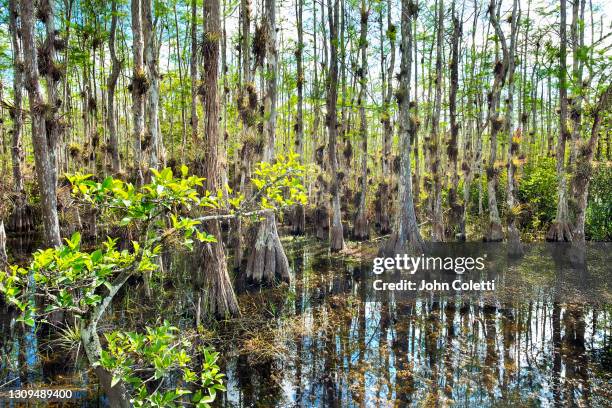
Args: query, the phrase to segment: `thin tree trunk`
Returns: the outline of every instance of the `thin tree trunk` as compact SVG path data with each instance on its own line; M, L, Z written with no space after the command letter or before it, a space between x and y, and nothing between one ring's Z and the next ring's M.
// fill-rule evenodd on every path
M149 153L149 165L153 168L158 168L160 159L160 145L161 137L159 129L159 69L158 65L159 53L159 45L157 44L156 29L153 21L152 0L141 0L141 6L144 47L144 61L146 66L147 76L149 82L147 112L147 130L145 136L145 148Z
M203 101L205 117L204 127L206 136L202 155L204 167L203 175L206 179L204 188L208 191L216 191L221 188L219 163L220 151L219 112L218 79L220 24L220 5L219 0L207 0L204 4L204 29L203 60L207 63L203 64L204 94ZM220 227L218 221L205 222L206 230L217 238L217 242L203 244L199 250L201 257L200 271L203 275L204 291L207 295L205 311L218 317L233 316L240 314L239 308L228 272L226 260L224 252Z
M369 238L369 223L367 218L366 201L368 178L367 166L368 152L368 133L365 106L367 97L366 92L368 73L367 50L368 42L367 38L368 22L370 7L366 8L366 0L361 0L361 16L359 46L361 57L361 66L358 74L360 85L358 100L360 123L359 131L362 143L361 171L360 184L361 189L358 209L354 224L353 236L358 240L365 240Z
M48 108L52 111L52 117L56 118L58 106L55 102L55 82L52 77L48 85L49 97L45 102L39 80L39 64L36 45L34 26L34 5L32 0L22 0L21 5L21 22L24 60L25 85L29 95L30 112L32 127L32 139L36 169L37 173L42 205L42 213L45 241L48 246L57 246L61 244L56 191L56 173L55 152L57 143L54 127L58 123L49 123L46 118ZM47 17L47 32L52 35L45 40L45 63L47 70L56 69L54 58L54 46L48 45L54 41L53 17L52 12ZM50 5L51 11L53 4L51 0Z
M435 242L444 240L444 230L442 208L442 187L443 169L441 163L441 139L439 129L440 116L442 101L442 83L443 79L442 68L442 57L443 59L442 47L444 28L444 4L443 0L437 0L438 5L437 20L436 57L435 96L432 119L431 137L430 152L431 156L430 169L433 180L432 181L431 239Z
M134 131L134 158L135 176L138 184L144 184L143 172L145 164L143 161L142 142L144 137L145 125L144 111L145 105L145 94L147 93L149 85L149 80L146 74L144 64L144 46L142 22L141 0L132 0L131 5L131 18L133 42L133 74L131 86L132 96L132 110Z
M119 77L122 66L121 62L118 60L115 49L115 41L117 21L117 4L116 0L112 0L111 11L112 14L109 38L109 48L111 60L111 72L107 80L107 123L109 134L109 144L111 153L112 165L112 171L116 174L121 171L117 131L116 127L117 123L116 113L114 104L116 84Z
M304 164L304 125L303 102L304 98L303 91L305 79L304 75L303 58L304 45L303 32L303 1L296 0L297 32L298 40L295 52L297 68L297 77L296 81L297 91L297 107L295 131L295 151L299 156L300 163ZM296 235L303 235L305 231L305 213L303 204L297 204L293 209L292 233Z
M410 90L412 59L412 19L416 16L417 10L415 4L408 0L402 0L401 5L401 45L400 88L397 94L399 108L400 138L400 156L401 160L399 178L398 212L395 223L394 233L380 250L388 255L408 251L418 253L423 249L423 243L417 223L412 192L411 151L411 141L409 129L410 115Z
M23 165L24 167L24 155L22 143L23 119L23 86L24 62L21 47L20 32L21 28L17 20L19 17L19 11L18 0L9 0L9 30L11 34L11 38L13 51L13 64L15 68L13 76L13 87L14 101L13 106L10 112L12 119L12 128L11 151L13 182L13 190L20 198L24 192Z
M518 163L518 156L521 139L521 129L514 130L513 112L514 102L514 91L515 57L517 45L518 27L520 17L517 12L518 0L514 0L513 5L511 19L511 34L508 61L507 83L508 85L508 100L506 116L506 127L508 134L508 148L507 181L508 241L508 251L511 256L523 255L523 249L520 240L520 236L518 228L516 224L516 219L519 213L515 198L515 190L517 186L516 174Z
M491 0L488 11L491 25L494 27L497 38L502 47L502 60L496 60L494 68L494 81L490 93L488 110L489 114L490 146L490 151L487 169L487 186L489 214L489 227L485 237L487 241L500 241L504 238L498 209L496 193L499 174L499 168L496 163L497 157L497 136L500 130L504 128L505 120L498 112L502 86L506 77L509 62L509 58L505 36L503 31L500 26L498 16L498 7L495 0Z
M565 165L566 142L569 132L567 128L568 99L567 96L567 63L566 59L567 49L567 35L566 18L567 13L566 0L561 0L560 5L561 18L560 27L560 47L559 56L560 60L559 75L559 95L560 103L559 128L560 132L558 138L557 149L556 153L558 185L558 197L556 217L548 230L546 238L549 241L572 241L572 235L569 223L569 215L567 191L567 179Z
M455 233L452 235L461 234L459 227L463 210L458 198L459 183L458 160L458 155L459 151L458 147L459 125L457 121L457 96L459 77L459 45L462 35L462 25L456 12L454 3L453 2L452 11L453 28L451 42L450 71L449 116L450 114L450 138L447 151L451 176L451 185L449 189L448 196L450 211L449 227Z
M191 37L190 73L191 79L191 120L190 118L192 142L196 142L198 138L198 124L197 101L197 93L198 95L197 84L198 69L197 60L198 51L197 38L197 13L196 0L191 0L191 27L190 31ZM182 160L185 160L185 145L183 145Z
M337 102L338 80L338 31L339 9L339 0L327 0L330 46L329 79L327 93L327 123L329 139L328 144L328 150L330 166L331 184L332 221L330 231L330 248L333 252L342 250L344 246L343 227L341 220L340 195L340 189L338 177L337 134L338 130L337 125Z

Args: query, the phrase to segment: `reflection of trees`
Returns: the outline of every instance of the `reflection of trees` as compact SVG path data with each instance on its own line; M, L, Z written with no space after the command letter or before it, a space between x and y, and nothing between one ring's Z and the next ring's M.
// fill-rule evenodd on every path
M543 396L554 406L586 406L595 405L597 384L593 379L597 374L588 357L589 351L602 347L601 325L587 330L606 314L580 304L565 304L558 298L549 298L551 292L544 289L525 301L503 298L472 297L429 298L396 302L387 293L368 293L369 283L363 279L364 269L336 263L336 259L327 258L314 265L319 269L310 275L310 285L299 286L305 272L296 266L296 296L292 306L296 314L304 313L303 323L312 324L295 336L297 357L292 374L297 406L402 406L443 406L451 400L462 406L494 406L499 402L511 406L530 406ZM268 397L259 389L270 386L258 378L269 374L251 367L252 372L244 382L245 389L241 404L247 407L263 400L268 404L278 403L280 390L272 388L277 397ZM247 382L254 382L255 390L248 390ZM571 271L565 270L565 280Z
M563 321L565 330L562 341L562 357L564 357L566 378L565 385L565 401L572 403L575 395L582 395L587 404L590 399L590 383L588 375L588 361L585 351L585 330L586 326L584 318L584 306L575 303L571 303L566 305Z
M408 347L410 339L411 326L413 325L413 317L414 303L397 303L395 318L393 321L394 327L394 337L392 341L392 349L395 359L396 370L395 387L395 391L396 397L400 406L412 403L412 396L414 389L414 380ZM414 341L414 330L412 330L412 341ZM410 350L415 350L412 346Z
M444 389L445 394L448 398L452 398L452 394L454 383L454 370L455 368L453 364L453 341L455 337L455 330L454 323L456 310L454 298L451 298L446 301L445 309L446 333L444 347L445 386Z
M485 304L482 308L482 311L484 319L485 351L485 356L484 365L482 368L484 385L491 399L493 399L493 392L496 385L499 372L498 361L498 356L496 344L497 333L496 320L497 307L492 305Z

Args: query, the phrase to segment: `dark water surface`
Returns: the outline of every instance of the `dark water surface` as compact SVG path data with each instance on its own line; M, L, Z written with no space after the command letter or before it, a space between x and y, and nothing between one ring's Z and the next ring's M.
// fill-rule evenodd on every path
M420 272L419 279L496 279L496 292L476 292L462 295L451 292L420 292L407 294L373 291L372 264L355 257L330 255L323 244L305 239L284 242L296 278L290 287L252 291L241 295L244 316L236 322L218 326L210 338L216 340L224 359L221 364L227 376L227 391L217 405L229 407L360 406L366 407L409 406L509 407L522 406L611 406L612 390L612 270L612 245L596 244L587 249L587 266L578 268L570 264L567 248L542 244L528 246L526 255L519 260L507 260L502 248L470 248L474 252L488 252L487 269L478 275ZM105 406L103 397L74 350L58 352L60 345L43 331L23 333L5 311L0 311L0 386L10 387L70 385L78 395L73 406ZM113 318L138 327L145 320L164 318L181 327L192 326L194 298L188 284L193 262L186 255L172 260L169 266L178 277L162 299L144 303L137 293L128 293L116 303ZM0 399L0 407L13 406Z

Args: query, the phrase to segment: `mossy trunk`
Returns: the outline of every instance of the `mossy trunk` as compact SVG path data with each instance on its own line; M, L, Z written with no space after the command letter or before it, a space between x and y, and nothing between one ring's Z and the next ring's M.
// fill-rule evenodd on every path
M362 143L361 169L360 188L361 188L357 213L354 222L353 231L353 235L356 240L367 240L369 237L369 224L366 205L368 171L367 167L368 155L368 134L366 114L365 110L367 78L368 78L367 67L367 37L369 9L366 9L365 0L361 0L361 15L360 36L359 45L360 43L361 65L359 76L360 88L358 100L360 121L360 126L359 131Z
M338 34L339 4L339 0L327 0L328 10L328 18L330 41L330 61L329 76L327 94L327 116L326 120L328 129L329 138L328 145L329 149L328 153L330 166L331 184L330 192L331 196L331 224L329 242L331 251L341 251L344 247L344 238L340 204L340 188L338 176L337 136L338 132L337 119L338 66Z
M517 226L517 217L520 213L520 205L515 198L515 193L517 186L516 173L518 169L519 157L519 152L522 132L520 128L514 131L513 111L514 103L514 90L515 56L517 44L518 27L517 4L517 0L514 0L511 17L511 32L507 78L508 88L508 98L506 118L508 139L507 187L508 239L508 254L511 256L519 256L523 255L524 251L520 238L520 233Z
M459 78L458 73L459 44L462 34L462 26L455 11L455 6L453 2L452 11L453 31L451 43L450 78L449 108L450 120L450 138L447 149L447 153L449 160L449 168L451 175L451 183L448 194L448 198L450 210L449 223L449 228L452 237L460 238L461 230L461 219L463 212L462 204L459 201L459 194L458 147L459 125L457 121L457 98L458 82Z
M132 100L132 114L134 138L133 142L134 158L134 176L138 185L144 184L144 165L142 147L143 139L145 135L145 96L148 90L149 82L145 72L144 59L144 46L142 16L142 0L133 0L131 3L131 25L132 31L133 73L131 86Z
M221 188L220 175L220 166L218 158L223 156L223 149L220 143L219 116L220 109L217 84L218 80L219 39L216 33L220 32L220 7L219 0L211 0L204 3L204 29L206 41L203 46L205 60L209 62L203 66L203 88L206 96L203 100L205 119L204 129L206 136L204 146L203 166L203 175L206 179L204 186L206 190L214 192ZM203 283L202 291L206 296L203 309L205 314L209 314L221 318L238 315L240 311L228 270L224 251L220 226L218 221L213 221L203 224L206 231L216 237L217 242L203 244L198 248L199 270Z
M34 1L22 1L21 6L21 30L24 53L24 64L25 86L28 91L32 131L32 142L34 149L34 159L40 192L42 208L42 218L44 230L44 239L47 245L51 247L61 245L59 222L57 207L57 178L56 159L57 137L57 111L60 105L55 100L55 86L52 79L47 85L48 100L44 99L39 79L39 72L38 53L35 36ZM47 30L48 36L44 45L46 55L53 65L54 48L48 45L54 42L56 33L53 27L53 16L47 16ZM54 120L48 121L49 116Z
M402 14L409 17L401 20L402 43L400 85L398 102L399 106L400 134L400 155L401 159L399 177L399 195L397 216L393 233L380 249L380 253L386 256L390 256L400 253L419 253L423 248L423 242L420 234L415 212L412 186L411 141L409 130L410 112L410 105L408 100L410 93L410 77L412 61L412 31L411 22L415 12L414 3L407 0L402 0Z
M498 112L499 108L502 86L505 80L508 69L509 61L509 53L504 32L501 28L499 21L499 8L495 0L491 0L488 11L490 22L494 28L497 38L502 48L502 60L496 60L494 67L494 80L489 96L488 116L490 135L490 152L486 169L489 217L489 224L488 229L484 237L486 241L497 242L503 240L503 232L498 207L496 193L498 184L499 170L497 163L497 146L498 142L497 137L500 131L504 128L506 121Z
M442 193L443 175L444 171L442 167L441 152L441 138L439 130L440 115L442 106L442 83L443 79L442 66L442 62L443 56L442 47L444 27L444 4L443 0L438 0L437 21L436 55L435 70L436 74L435 85L435 95L432 122L432 127L430 143L430 154L431 152L430 171L432 176L431 193L431 240L435 242L445 240L442 207ZM409 99L409 92L405 97Z
M21 49L20 30L17 21L19 14L18 0L9 0L9 30L11 34L11 42L13 50L13 64L16 68L13 72L13 107L9 110L12 121L11 151L13 182L13 189L16 194L20 194L24 189L23 167L25 158L22 143L23 121L24 117L22 108L24 79L23 70L17 67L23 67L23 57Z
M305 212L305 207L300 204L296 204L291 210L291 234L299 236L304 235L306 227Z
M556 242L572 242L572 235L569 217L567 179L565 160L566 152L566 142L568 138L567 119L568 102L567 93L568 84L567 81L567 64L566 57L567 51L566 4L566 0L561 0L560 7L561 18L560 27L560 44L559 59L560 63L559 76L559 90L560 110L559 121L560 129L557 146L556 156L558 184L558 199L556 216L547 233L546 240Z

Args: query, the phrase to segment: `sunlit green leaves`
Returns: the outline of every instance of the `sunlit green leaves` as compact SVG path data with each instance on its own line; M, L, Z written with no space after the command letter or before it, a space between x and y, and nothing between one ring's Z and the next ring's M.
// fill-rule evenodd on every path
M110 372L115 383L122 381L134 390L132 401L135 407L173 407L180 403L188 402L203 407L214 401L217 390L224 391L223 377L217 364L218 354L207 349L202 350L204 363L198 368L189 353L193 348L191 342L183 336L178 335L179 329L164 321L163 325L146 328L144 333L116 331L106 334L107 346L97 364L103 367ZM177 385L165 384L165 380L179 377L182 381ZM155 381L159 386L152 393L148 391L147 384ZM191 390L194 386L197 390L194 394Z
M273 209L293 205L298 203L302 204L306 204L306 190L302 182L305 171L305 167L299 163L299 155L290 151L287 155L278 155L276 161L273 163L264 162L258 163L253 173L251 181L257 190L257 194L261 207Z

